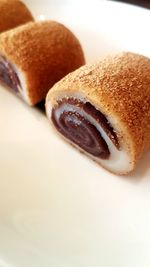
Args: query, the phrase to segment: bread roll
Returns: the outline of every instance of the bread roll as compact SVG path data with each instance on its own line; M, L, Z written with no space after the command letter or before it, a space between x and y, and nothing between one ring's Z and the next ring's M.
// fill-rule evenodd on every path
M49 92L46 99L46 110L48 119L52 121L54 126L62 136L80 150L111 172L117 174L124 174L128 173L134 169L138 161L146 150L150 148L150 59L143 56L132 53L122 53L117 55L108 57L103 60L92 65L85 65L74 72L68 75L56 84Z
M34 105L43 100L50 87L51 87L60 79L70 72L76 69L85 63L83 52L80 44L78 40L71 31L61 24L53 21L47 21L43 22L31 22L29 23L6 32L0 35L0 82L17 91L29 105Z
M0 33L1 33L10 29L14 28L18 26L34 20L32 14L22 1L18 0L0 0Z

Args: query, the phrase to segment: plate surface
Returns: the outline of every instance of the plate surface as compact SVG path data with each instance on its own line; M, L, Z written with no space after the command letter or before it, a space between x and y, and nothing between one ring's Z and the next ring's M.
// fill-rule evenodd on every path
M117 177L107 172L65 143L55 134L43 113L36 109L28 106L4 88L0 88L0 120L1 124L0 139L0 267L101 267L150 267L150 261L150 153L146 154L140 162L135 172L126 177ZM149 36L150 14L148 10L134 7L129 5L102 1L92 1L88 3L84 1L67 1L25 0L26 4L30 7L34 15L39 19L49 18L63 22L77 35L81 42L85 51L87 61L92 62L109 53L117 51L126 50L140 53L150 57L150 40Z

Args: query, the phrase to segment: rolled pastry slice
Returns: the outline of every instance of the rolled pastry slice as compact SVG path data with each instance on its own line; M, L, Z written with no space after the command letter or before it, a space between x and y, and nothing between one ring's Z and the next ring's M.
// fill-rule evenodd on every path
M46 110L48 118L52 121L55 127L62 136L80 150L99 163L105 168L111 172L118 174L125 174L133 170L137 162L146 149L150 148L150 59L133 53L122 53L117 55L105 58L104 60L93 65L86 65L68 75L54 86L49 92L46 99Z
M22 1L18 0L0 0L0 33L1 33L8 30L33 20L33 17L30 11L29 10Z
M83 52L80 44L78 40L71 31L61 24L53 21L46 21L44 22L31 22L1 34L0 37L0 82L19 93L30 105L34 105L43 100L50 87L68 73L76 69L85 63Z

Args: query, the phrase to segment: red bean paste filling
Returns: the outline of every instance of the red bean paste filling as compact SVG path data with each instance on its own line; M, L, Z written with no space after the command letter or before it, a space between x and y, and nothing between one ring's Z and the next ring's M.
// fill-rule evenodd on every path
M18 92L21 87L19 79L13 67L5 58L6 57L4 57L0 55L0 82L4 85L12 89L16 92Z
M112 127L105 116L99 111L95 109L95 107L88 102L84 103L76 99L62 99L55 108L52 109L52 120L55 126L60 133L87 152L91 154L96 157L103 159L109 159L110 153L108 146L101 134L97 129L88 119L84 117L81 111L83 111L89 115L97 121L97 122L103 129L112 142L116 147L119 151L119 145L118 141L117 136ZM58 118L57 113L61 107L63 109ZM64 108L67 107L67 109Z

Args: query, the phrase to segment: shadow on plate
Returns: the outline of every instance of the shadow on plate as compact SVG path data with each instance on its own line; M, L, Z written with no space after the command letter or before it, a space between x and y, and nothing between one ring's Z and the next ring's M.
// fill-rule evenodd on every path
M37 109L44 114L45 114L45 100L41 101L40 103L36 104L35 108Z
M122 177L125 179L129 179L127 180L131 182L132 183L138 183L144 179L146 178L150 178L150 151L149 151L145 153L138 163L135 169L130 175L124 176Z

